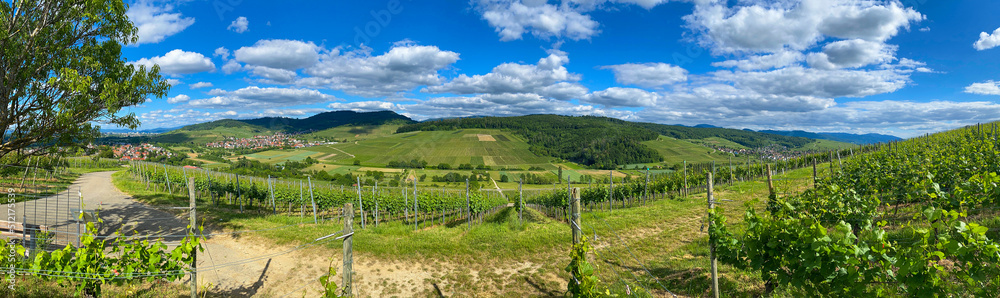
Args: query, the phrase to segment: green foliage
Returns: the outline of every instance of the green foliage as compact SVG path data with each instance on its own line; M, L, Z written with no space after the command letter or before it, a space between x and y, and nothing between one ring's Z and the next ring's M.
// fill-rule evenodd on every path
M564 270L572 276L567 285L569 294L573 297L599 297L610 296L610 292L606 289L602 292L599 285L600 281L595 274L595 269L587 260L587 253L591 248L584 237L579 243L574 244L570 252L570 263Z
M62 1L0 1L0 27L2 64L0 76L5 79L0 90L0 101L11 104L11 110L5 110L0 126L17 128L4 136L0 149L0 156L32 146L41 149L85 143L99 136L99 129L94 123L112 124L135 129L140 122L134 113L122 113L123 108L143 103L147 98L165 96L170 85L160 76L157 65L150 68L128 64L121 54L121 45L136 42L138 30L125 14L128 7L121 1L68 0Z
M166 245L158 241L152 243L147 240L140 241L123 236L112 243L96 238L92 231L96 230L93 221L87 224L87 230L81 237L79 247L67 246L63 249L50 252L38 251L21 265L21 269L33 273L43 280L53 280L64 286L74 284L78 295L85 294L96 297L100 296L101 286L107 284L120 285L139 282L149 282L157 280L175 281L183 277L192 259L196 249L204 250L199 244L200 239L192 234L184 238L176 248L168 252ZM25 248L17 247L19 255L24 255Z
M324 292L323 293L323 298L331 298L348 297L347 293L342 293L338 291L338 287L335 282L333 278L336 274L336 269L335 269L333 260L331 258L331 264L328 269L328 273L320 277L320 282L323 287Z

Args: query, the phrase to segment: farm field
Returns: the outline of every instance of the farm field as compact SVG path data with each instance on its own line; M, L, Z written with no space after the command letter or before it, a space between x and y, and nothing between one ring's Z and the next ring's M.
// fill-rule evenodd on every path
M398 128L403 125L398 124L388 124L384 125L367 125L363 126L347 125L337 127L324 130L303 135L302 137L309 140L320 139L346 140L349 142L386 137L390 136L395 133Z
M245 155L245 157L267 163L274 164L289 161L301 161L309 157L316 159L329 155L319 152L302 149L279 149L277 150L272 150Z
M669 137L661 136L656 140L643 142L643 144L659 152L664 158L664 164L669 165L681 164L685 161L689 163L701 163L715 161L720 162L724 161L728 162L732 155L724 152L719 151L697 144L684 140L675 139ZM746 161L746 158L740 157L733 157L734 162L740 161L741 162ZM718 142L720 145L729 147L727 143Z
M426 160L430 166L445 163L455 167L462 164L501 166L547 165L550 158L537 156L529 151L525 142L509 133L496 130L470 130L446 131L413 132L343 144L327 145L357 157L344 159L340 154L334 162L340 164L350 164L355 158L366 166L384 166L392 161L409 161L413 159ZM494 140L480 138L480 134L492 136Z

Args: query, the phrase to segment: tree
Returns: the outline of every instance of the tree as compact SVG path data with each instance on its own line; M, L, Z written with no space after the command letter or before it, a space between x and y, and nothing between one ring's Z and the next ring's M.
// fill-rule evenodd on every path
M145 102L148 97L164 97L170 86L160 75L158 66L150 68L128 64L121 56L122 44L136 43L138 30L125 15L127 8L122 1L69 0L53 1L29 0L0 1L0 102L0 124L2 140L0 144L0 157L16 152L32 155L42 154L50 148L87 142L99 136L99 129L95 123L116 125L133 129L138 127L139 121L134 113L123 114L121 109Z

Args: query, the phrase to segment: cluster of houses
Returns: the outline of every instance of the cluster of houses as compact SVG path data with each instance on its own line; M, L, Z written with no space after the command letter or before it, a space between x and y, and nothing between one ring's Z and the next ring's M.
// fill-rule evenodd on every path
M747 149L735 149L718 146L708 146L711 148L720 151L732 154L735 156L744 156L748 155L753 156L758 156L764 159L771 160L785 160L800 157L807 154L807 152L792 151L780 146L770 146L761 148Z
M116 157L123 161L136 160L145 160L152 155L172 157L174 154L166 149L146 143L143 143L139 145L123 144L125 145L116 146L113 150Z
M292 138L286 134L278 133L270 136L255 136L252 138L243 138L227 137L224 141L206 143L206 147L233 149L245 149L282 148L301 148L326 144L322 142L308 142Z

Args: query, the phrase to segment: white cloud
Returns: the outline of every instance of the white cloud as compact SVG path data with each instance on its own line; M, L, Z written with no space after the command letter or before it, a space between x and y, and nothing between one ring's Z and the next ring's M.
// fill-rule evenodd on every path
M240 71L243 67L240 63L235 60L228 60L222 67L223 72L227 74L231 74L235 72Z
M129 19L138 29L137 33L138 37L136 44L157 43L162 41L167 37L174 35L184 30L196 22L194 18L184 18L181 13L173 13L174 7L168 3L158 7L155 2L151 0L140 0L130 6L126 14Z
M227 28L227 30L229 30L233 31L237 33L243 33L247 31L248 31L248 20L245 16L240 16L230 24Z
M602 91L597 91L587 96L583 101L589 103L602 105L606 107L646 107L655 106L660 96L655 93L635 88L627 88L613 87Z
M780 51L776 53L764 55L751 55L745 59L735 60L729 60L712 63L712 66L718 67L737 68L741 70L766 70L776 68L780 68L796 64L801 61L805 60L805 55L796 51Z
M230 52L227 48L223 47L218 47L220 48L215 49L213 55L214 56L219 57L224 60L228 60L229 57L231 53Z
M169 78L165 81L172 86L174 86L178 85L183 84L183 82L177 79Z
M368 48L347 52L333 51L322 56L319 63L306 69L304 73L312 77L298 78L294 84L306 86L339 90L355 95L370 97L381 96L390 96L398 92L410 91L419 86L440 84L442 80L438 72L459 60L459 53L444 51L435 46L423 46L411 44L404 41L393 46L388 52L378 56L372 56Z
M575 40L588 39L600 33L598 28L600 24L592 19L587 13L599 9L613 10L610 4L616 4L637 5L648 10L658 5L668 2L668 0L564 0L559 4L550 4L543 0L472 0L472 6L490 26L495 29L502 41L520 40L526 33L542 39L559 38L567 38Z
M1000 46L1000 27L991 34L986 32L980 32L980 38L973 45L974 48L980 51L991 49L995 47Z
M690 27L700 34L700 43L718 53L761 52L780 52L788 49L799 51L812 47L827 36L844 39L860 39L877 42L883 42L897 34L901 28L908 28L911 22L924 20L924 16L911 8L903 8L897 1L889 2L858 0L805 0L795 3L787 1L770 2L766 4L755 2L751 5L730 8L715 1L697 4L694 13L684 17Z
M786 68L763 72L721 71L713 73L713 79L722 82L732 83L741 89L748 89L761 94L793 97L798 96L808 96L826 98L851 97L861 97L892 92L901 89L910 81L906 74L913 69L850 70L825 70L793 66Z
M214 71L215 65L210 59L199 53L191 52L187 52L179 49L175 49L167 53L163 56L148 58L144 58L131 63L137 65L143 65L149 67L154 65L159 65L162 72L175 75L182 74L187 74L210 71Z
M213 84L210 82L199 82L189 85L190 89L196 89L209 87L213 87Z
M433 98L411 104L398 104L399 109L406 115L419 120L433 118L461 117L485 115L502 116L513 116L535 114L588 115L606 116L627 119L632 117L633 112L599 108L589 105L580 105L536 95L524 94L485 94L469 97L464 96L456 97L443 97Z
M337 100L334 96L328 95L315 90L308 89L286 88L261 88L256 86L252 86L232 91L227 91L219 89L213 89L208 94L215 97L204 99L190 100L189 105L193 107L217 109L247 110L251 110L263 108L277 108L313 104Z
M281 69L292 70L309 67L315 65L318 61L320 48L311 42L306 42L294 40L259 40L254 46L248 47L242 47L234 52L235 60L245 63Z
M833 99L807 95L782 95L762 93L744 88L739 88L724 84L710 84L699 86L686 91L678 91L662 94L656 107L668 107L682 111L711 111L716 114L737 115L742 115L758 113L765 111L803 112L821 110L832 106L836 103Z
M253 75L264 78L266 82L285 84L293 82L297 76L296 72L290 70L260 66L249 65L245 68L250 71Z
M557 5L549 4L544 1L528 1L524 2L515 0L479 0L474 2L474 6L480 11L482 18L488 22L500 36L502 41L520 40L525 33L529 33L539 38L564 37L576 40L587 39L599 33L597 22L566 5Z
M332 110L349 110L361 112L390 110L395 111L401 109L398 105L393 103L381 101L359 101L361 102L339 103L330 103L327 107Z
M571 73L563 66L570 61L566 52L551 49L548 56L539 60L537 64L531 65L512 63L505 63L495 67L489 74L468 76L463 73L451 81L437 86L426 87L423 91L435 93L472 94L534 93L559 99L566 100L586 94L586 88L576 83L581 79L580 75Z
M1000 82L991 80L985 82L972 84L966 87L964 92L966 93L984 95L1000 95Z
M167 102L170 104L175 104L189 101L190 97L187 95L182 94L171 98L168 98Z
M604 69L610 69L614 71L617 82L623 84L630 84L650 88L658 87L680 82L687 80L688 71L680 67L664 63L656 63L636 64L630 63L628 64L614 65L602 67Z
M823 69L856 68L874 64L888 63L895 59L896 46L888 45L878 42L872 42L859 39L853 39L834 42L824 46L823 52L810 54L806 59L811 67Z

